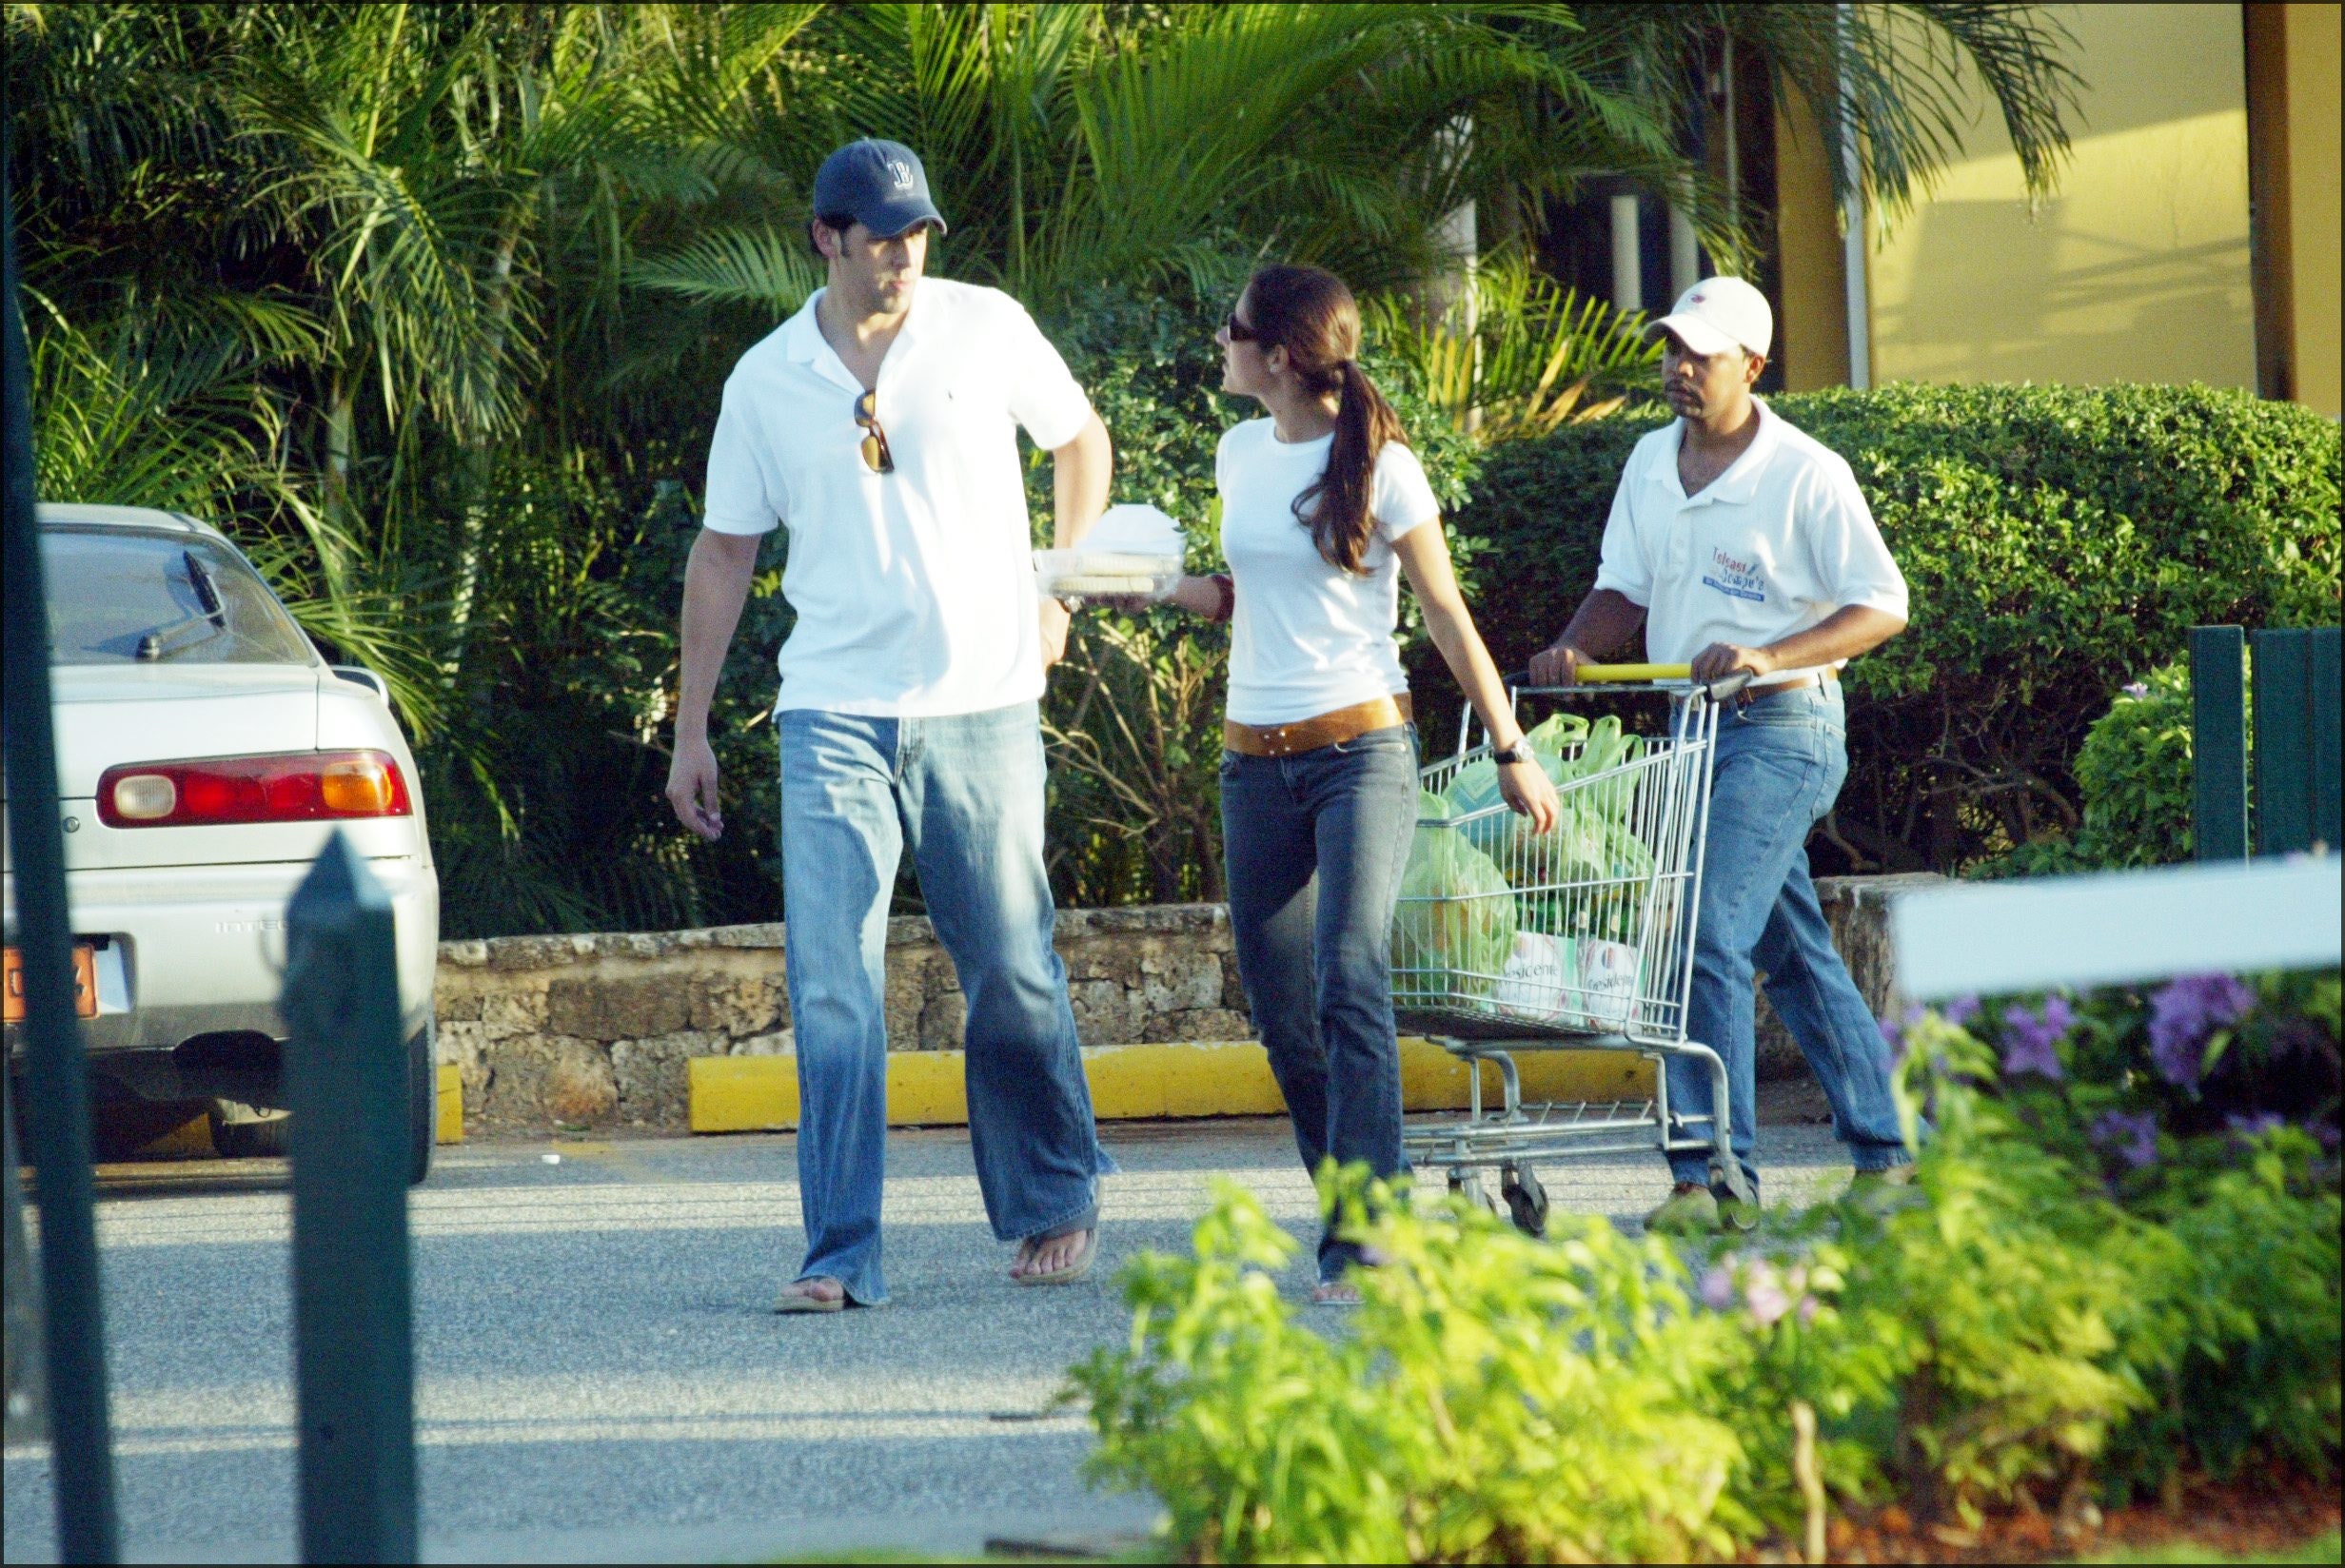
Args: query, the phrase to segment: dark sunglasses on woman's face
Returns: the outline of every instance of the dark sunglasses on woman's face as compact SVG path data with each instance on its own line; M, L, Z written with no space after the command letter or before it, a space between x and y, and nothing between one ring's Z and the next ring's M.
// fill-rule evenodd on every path
M1224 330L1231 342L1255 342L1259 340L1256 331L1239 320L1233 307L1225 320Z
M876 391L865 391L858 395L854 403L855 422L866 432L860 441L861 455L868 468L876 474L890 474L896 469L885 433L876 415Z

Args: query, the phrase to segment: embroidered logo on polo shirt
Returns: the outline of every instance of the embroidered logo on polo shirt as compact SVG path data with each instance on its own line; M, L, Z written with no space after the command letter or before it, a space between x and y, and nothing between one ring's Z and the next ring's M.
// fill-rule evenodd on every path
M1764 578L1755 563L1742 560L1722 550L1714 550L1711 567L1701 578L1703 584L1726 596L1753 602L1764 603L1766 598Z

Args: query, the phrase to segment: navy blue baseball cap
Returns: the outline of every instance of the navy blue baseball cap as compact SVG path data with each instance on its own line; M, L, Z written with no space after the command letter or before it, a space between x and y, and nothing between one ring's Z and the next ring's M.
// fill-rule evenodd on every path
M946 223L933 203L921 160L908 147L894 141L866 138L843 146L826 158L816 176L813 211L818 218L849 213L875 235L891 239L924 222L934 224L940 234L946 231Z

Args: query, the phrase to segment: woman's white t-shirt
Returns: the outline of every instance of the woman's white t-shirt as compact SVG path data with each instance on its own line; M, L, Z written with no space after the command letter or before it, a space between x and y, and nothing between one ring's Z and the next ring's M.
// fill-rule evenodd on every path
M1276 440L1274 420L1265 417L1235 425L1222 437L1216 458L1223 549L1236 585L1227 716L1249 726L1287 723L1408 691L1396 639L1399 565L1390 541L1438 518L1438 504L1415 453L1394 441L1382 447L1374 470L1370 506L1375 525L1361 561L1367 575L1348 574L1326 561L1292 507L1296 496L1322 477L1334 438L1291 443Z

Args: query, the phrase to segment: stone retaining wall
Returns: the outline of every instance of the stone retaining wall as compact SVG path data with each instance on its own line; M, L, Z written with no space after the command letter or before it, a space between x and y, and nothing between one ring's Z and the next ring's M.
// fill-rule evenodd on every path
M794 1050L780 923L670 932L512 937L443 944L437 984L440 1060L461 1070L466 1126L483 1130L621 1125L681 1131L687 1123L685 1062L696 1056L776 1054ZM1060 911L1056 931L1081 1041L1086 1046L1247 1039L1251 1036L1223 907L1192 905ZM966 1009L953 968L923 918L890 921L886 1012L892 1049L957 1049ZM1853 971L1878 1010L1889 998L1883 895L1915 878L1826 878L1818 889ZM1762 1073L1798 1072L1798 1054L1762 1004Z

